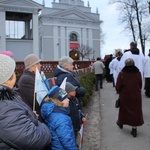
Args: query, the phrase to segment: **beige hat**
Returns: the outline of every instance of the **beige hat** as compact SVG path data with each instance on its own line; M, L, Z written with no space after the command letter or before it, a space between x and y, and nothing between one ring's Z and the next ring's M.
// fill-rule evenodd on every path
M27 69L36 64L40 62L42 60L40 59L34 54L30 54L26 56L24 60L25 69Z
M6 55L2 54L0 54L0 84L2 84L9 80L10 78L13 74L15 70L16 64L14 60L15 59L13 59L10 57Z

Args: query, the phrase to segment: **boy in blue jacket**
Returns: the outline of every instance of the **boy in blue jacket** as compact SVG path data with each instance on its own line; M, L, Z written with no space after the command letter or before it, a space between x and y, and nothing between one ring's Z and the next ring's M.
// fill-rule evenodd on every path
M45 99L41 107L41 114L44 120L45 124L49 127L51 134L51 142L49 146L49 150L77 150L76 145L74 134L74 132L71 119L68 115L70 112L70 108L68 107L58 107L58 104L56 107L56 104L48 101L46 100ZM67 101L68 103L66 106L70 104L69 103L68 95L65 90L64 90L57 86L53 86L49 91L48 93L48 97L51 99L57 99L63 102L63 103Z

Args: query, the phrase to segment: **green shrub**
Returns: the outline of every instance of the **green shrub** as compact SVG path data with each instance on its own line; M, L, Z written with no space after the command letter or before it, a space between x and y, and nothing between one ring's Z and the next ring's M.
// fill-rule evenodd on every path
M82 106L86 106L89 101L92 94L93 89L94 81L95 76L94 73L88 73L86 74L79 79L81 86L84 86L82 87L86 88L87 91L86 92L85 96L81 98L81 102Z

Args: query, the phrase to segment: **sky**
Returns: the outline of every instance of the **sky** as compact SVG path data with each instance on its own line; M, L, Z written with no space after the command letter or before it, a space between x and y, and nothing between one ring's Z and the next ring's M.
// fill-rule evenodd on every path
M88 1L89 1L90 7L91 7L91 11L92 13L96 13L96 9L98 8L98 11L100 15L100 20L104 21L103 22L103 24L101 26L102 30L105 35L104 39L105 43L101 48L101 56L103 59L105 55L110 54L114 54L116 48L117 49L122 49L122 51L126 49L129 49L130 42L132 41L132 37L127 35L127 33L123 32L124 28L124 26L119 23L119 12L116 8L116 5L110 5L108 4L109 0L84 0L84 6L87 6ZM46 7L51 7L51 2L54 0L45 0L45 3ZM148 49L150 49L150 45L146 45L145 55L146 54L148 54ZM42 4L43 0L33 0L35 1L41 4ZM141 51L141 48L139 44L138 47ZM58 0L55 1L58 2Z

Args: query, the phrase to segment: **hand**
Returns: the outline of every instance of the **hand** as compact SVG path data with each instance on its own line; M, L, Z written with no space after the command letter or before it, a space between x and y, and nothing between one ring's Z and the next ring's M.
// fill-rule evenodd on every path
M85 123L86 122L86 118L84 116L82 119L82 123Z
M33 112L35 115L38 120L39 118L39 113L38 115L36 111L33 111Z
M66 99L62 101L63 105L63 107L68 107L69 105L69 99L67 97Z

